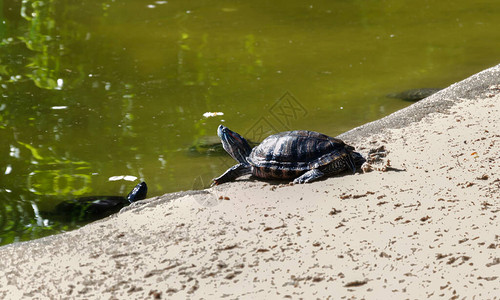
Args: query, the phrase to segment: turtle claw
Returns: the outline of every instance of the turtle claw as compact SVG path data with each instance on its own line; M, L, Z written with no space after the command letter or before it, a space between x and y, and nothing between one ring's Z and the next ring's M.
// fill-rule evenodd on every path
M318 169L312 169L307 172L296 178L295 179L293 182L295 184L299 184L308 183L316 180L324 176L325 174L321 171Z
M301 176L299 177L298 177L293 180L293 184L303 184L307 183L311 181L309 177Z
M307 181L299 177L300 178L296 178L293 182L293 184L302 184L307 183Z

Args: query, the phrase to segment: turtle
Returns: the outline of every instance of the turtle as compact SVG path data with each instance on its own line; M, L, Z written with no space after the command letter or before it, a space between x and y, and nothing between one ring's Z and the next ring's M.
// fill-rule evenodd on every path
M418 89L412 89L404 91L397 93L392 93L387 95L387 97L401 99L407 101L418 101L425 98L430 96L442 90L441 88L422 88Z
M265 179L291 180L295 183L308 183L324 177L336 174L348 169L355 173L356 166L360 166L365 160L359 153L354 152L354 147L347 145L341 140L317 132L304 130L287 131L272 135L263 140L258 146L252 148L243 137L220 124L217 132L227 153L239 163L230 168L220 176L213 179L212 186L231 181L243 175L250 174L258 178Z
M100 219L108 216L119 211L122 208L136 201L145 199L147 195L147 185L144 181L135 186L132 190L126 197L122 196L92 196L82 197L75 199L67 200L60 203L55 207L54 211L50 212L49 214L52 219L61 219L65 221L90 221Z

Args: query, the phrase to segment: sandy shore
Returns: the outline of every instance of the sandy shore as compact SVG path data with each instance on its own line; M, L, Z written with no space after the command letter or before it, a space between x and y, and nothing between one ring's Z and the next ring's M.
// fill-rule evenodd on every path
M389 163L393 169L333 177L308 185L275 185L246 178L203 191L172 194L147 200L114 216L68 233L29 242L0 247L0 299L38 298L197 299L241 298L246 299L314 298L351 299L419 299L443 297L450 299L496 299L500 291L500 65L472 77L388 117L340 135L364 154L382 145L389 153L377 166Z

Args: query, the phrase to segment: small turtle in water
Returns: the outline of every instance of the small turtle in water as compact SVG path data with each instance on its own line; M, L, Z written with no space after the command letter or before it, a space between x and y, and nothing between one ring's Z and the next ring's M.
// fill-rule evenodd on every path
M217 136L202 136L196 140L196 142L191 145L188 149L188 153L191 155L196 155L215 156L224 155L225 153L220 138ZM251 141L247 141L252 147L257 146L257 143Z
M397 93L392 93L387 95L387 97L400 99L408 101L418 101L422 99L426 98L436 93L443 89L437 88L421 88L419 89L412 89L404 91Z
M346 170L356 171L356 167L361 165L365 160L359 153L353 151L353 147L346 144L340 140L317 132L302 130L284 132L269 136L260 144L252 149L246 140L237 133L230 130L221 124L217 131L225 150L239 163L229 169L223 174L213 180L213 185L229 182L243 175L250 174L259 178L268 179L293 179L293 183L308 183L323 177L333 175Z
M131 192L126 197L122 196L91 196L68 200L60 203L56 206L54 211L49 213L52 218L57 218L69 221L88 221L101 219L119 211L122 208L136 201L145 199L147 194L147 186L145 182L141 182L133 188Z

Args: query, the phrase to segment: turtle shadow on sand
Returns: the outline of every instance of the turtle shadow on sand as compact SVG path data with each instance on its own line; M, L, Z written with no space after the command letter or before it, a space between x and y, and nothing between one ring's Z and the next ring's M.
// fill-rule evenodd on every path
M287 185L291 186L300 183L295 183L292 181L285 179L266 179L265 182L266 183L271 186L280 186ZM354 172L349 171L351 170L345 170L340 172L336 174L337 176L335 177L342 177L348 175L352 175L357 173L360 174L364 173L361 168L362 164L360 165L356 165L356 171ZM248 181L255 182L262 182L262 179L258 177L251 175L248 177ZM324 176L322 177L314 180L314 182L320 182L328 180L331 176Z

